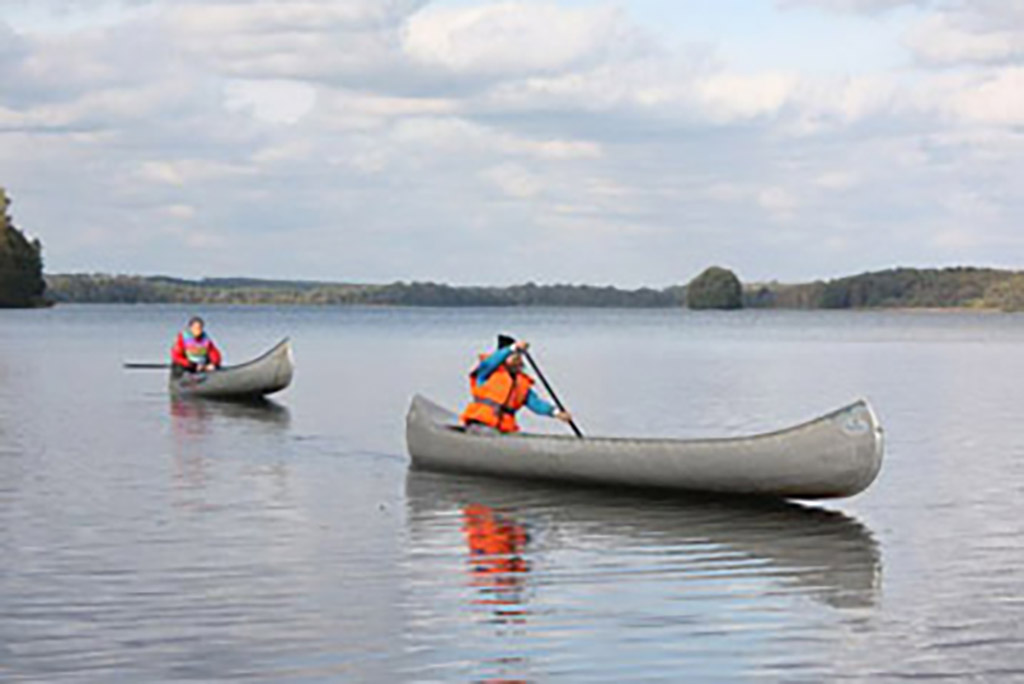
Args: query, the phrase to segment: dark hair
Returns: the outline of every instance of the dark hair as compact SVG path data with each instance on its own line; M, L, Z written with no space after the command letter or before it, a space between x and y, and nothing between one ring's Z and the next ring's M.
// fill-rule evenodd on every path
M195 324L197 323L205 328L205 322L200 316L194 316L189 319L187 327L191 328Z
M517 341L512 337L508 335L504 334L499 334L497 340L498 348L501 349L511 346Z

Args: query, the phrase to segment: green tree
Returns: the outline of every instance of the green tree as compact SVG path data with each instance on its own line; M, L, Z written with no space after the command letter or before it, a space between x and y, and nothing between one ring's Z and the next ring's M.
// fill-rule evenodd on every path
M41 245L38 240L29 240L15 227L8 214L10 201L4 189L0 186L0 307L30 307L44 304L45 283L42 273Z
M691 281L687 288L686 301L688 308L701 310L708 309L739 309L743 307L743 290L741 282L733 272L724 268L714 266L707 269Z

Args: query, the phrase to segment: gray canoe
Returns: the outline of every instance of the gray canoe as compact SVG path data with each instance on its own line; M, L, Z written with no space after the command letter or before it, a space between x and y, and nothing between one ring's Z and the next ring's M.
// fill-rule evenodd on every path
M577 438L572 436L475 434L462 430L457 415L418 395L413 399L407 418L407 446L414 466L432 470L481 474L493 476L649 488L659 488L727 494L813 499L853 496L873 483L880 469L883 455L883 432L869 404L863 399L815 420L785 430L748 437L686 440L663 439Z
M285 389L291 382L293 376L294 364L290 341L286 338L262 356L243 364L224 368L210 373L187 374L180 377L171 376L169 383L170 392L174 396L186 397L190 396L223 399L248 400L256 399Z

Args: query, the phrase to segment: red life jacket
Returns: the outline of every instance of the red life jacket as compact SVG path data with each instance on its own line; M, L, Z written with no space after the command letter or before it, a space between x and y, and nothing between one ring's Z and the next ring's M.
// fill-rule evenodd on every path
M188 369L212 363L215 367L220 367L222 360L222 355L210 337L204 334L201 342L197 345L191 334L186 331L177 336L171 351L172 360L173 364Z
M475 374L470 373L470 384L473 400L467 407L461 416L463 423L477 422L494 428L504 433L518 432L519 428L515 418L515 413L526 404L527 398L533 385L533 380L524 373L520 372L513 376L503 363L498 369L493 372L483 384L479 383ZM480 361L488 358L488 354L480 354Z

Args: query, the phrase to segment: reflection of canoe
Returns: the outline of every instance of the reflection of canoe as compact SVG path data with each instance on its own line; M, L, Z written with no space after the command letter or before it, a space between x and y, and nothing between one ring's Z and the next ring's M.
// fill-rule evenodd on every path
M598 548L623 554L639 549L643 558L655 553L684 562L676 566L680 581L700 579L712 575L760 576L772 579L782 589L792 590L839 608L868 607L876 602L881 583L882 569L880 550L870 531L859 522L842 513L779 500L722 498L665 494L660 496L560 487L550 484L524 482L514 488L490 478L470 476L444 476L412 470L406 479L406 497L415 534L439 534L438 521L453 520L469 504L487 505L499 515L540 534L543 548ZM654 559L651 566L664 567Z
M243 402L203 402L173 397L170 401L172 419L178 420L203 422L220 419L227 421L246 421L273 426L288 427L291 417L288 408L269 399L259 398Z
M240 365L228 367L209 373L187 374L178 378L171 376L169 384L171 394L175 396L191 396L224 399L251 400L283 390L291 383L294 367L293 358L289 340L285 339L265 354L256 359Z
M428 469L481 474L511 478L542 479L572 482L809 499L848 496L861 492L874 480L881 466L883 449L882 432L869 405L862 400L811 422L785 430L751 437L695 440L586 438L540 435L494 435L465 432L459 425L457 416L421 396L414 397L407 419L407 445L414 465Z

